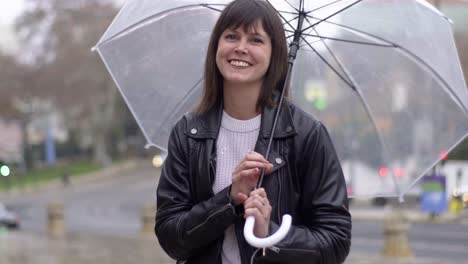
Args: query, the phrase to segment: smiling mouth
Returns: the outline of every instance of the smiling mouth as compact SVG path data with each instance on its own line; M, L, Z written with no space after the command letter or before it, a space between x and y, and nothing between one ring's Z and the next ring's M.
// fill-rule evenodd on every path
M230 60L229 63L234 66L239 67L248 67L252 65L244 61L234 60Z

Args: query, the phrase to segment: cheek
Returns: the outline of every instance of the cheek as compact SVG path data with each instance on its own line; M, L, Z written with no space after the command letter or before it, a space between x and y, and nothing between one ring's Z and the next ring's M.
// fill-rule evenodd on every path
M219 49L216 53L216 57L215 58L216 64L218 68L219 69L222 65L222 57L220 52Z
M264 56L264 61L267 68L268 69L270 65L271 61L271 50L270 52L266 52Z

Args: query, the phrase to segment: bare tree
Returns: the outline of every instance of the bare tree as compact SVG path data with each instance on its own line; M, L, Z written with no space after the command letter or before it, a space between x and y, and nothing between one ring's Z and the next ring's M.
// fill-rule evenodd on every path
M89 143L93 149L94 160L99 163L105 165L109 164L111 160L108 151L110 129L115 119L116 98L119 94L98 56L90 50L110 23L117 11L113 5L104 1L93 0L81 1L69 1L49 0L37 1L29 0L29 8L17 22L17 31L22 39L26 46L23 50L32 51L23 54L20 60L24 62L35 66L40 69L40 74L33 75L34 83L27 87L37 96L50 100L61 112L65 116L67 128L75 130L82 136L88 134Z

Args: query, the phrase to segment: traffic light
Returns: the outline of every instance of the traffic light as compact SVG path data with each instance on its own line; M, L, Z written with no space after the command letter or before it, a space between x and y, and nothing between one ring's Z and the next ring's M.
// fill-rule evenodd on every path
M388 172L388 168L386 167L381 167L379 170L379 175L382 177L386 177Z
M306 82L305 91L305 96L306 100L312 103L314 107L318 110L323 110L327 108L328 102L328 95L327 91L323 82L315 80L310 80Z

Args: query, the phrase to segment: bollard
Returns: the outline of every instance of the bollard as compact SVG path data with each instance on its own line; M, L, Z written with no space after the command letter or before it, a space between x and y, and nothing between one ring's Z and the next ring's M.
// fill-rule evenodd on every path
M60 236L64 235L65 231L64 220L64 214L63 212L64 208L63 203L55 202L53 203L49 203L47 208L48 214L48 231L49 235L56 237L60 237Z
M156 210L155 206L151 205L148 205L143 208L142 215L142 229L141 231L142 235L151 235L151 237L154 233L155 219Z
M410 224L408 220L405 216L403 212L397 209L394 213L391 213L384 223L384 246L383 255L387 257L408 258L414 256L410 248L408 240L408 232Z

